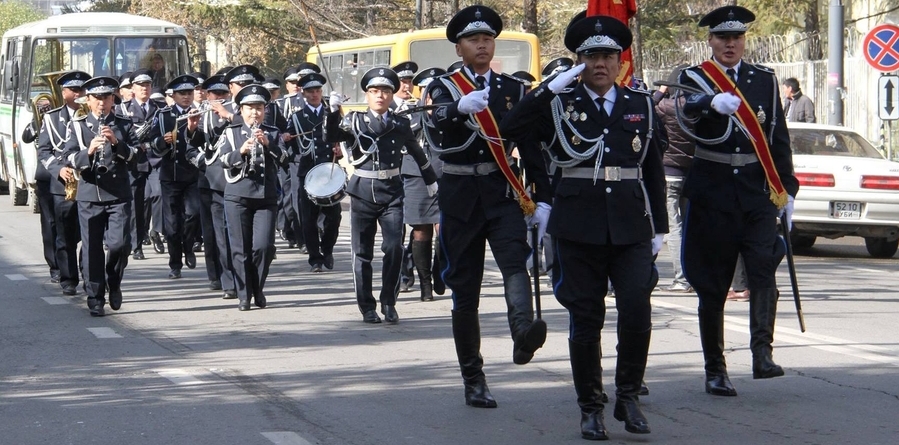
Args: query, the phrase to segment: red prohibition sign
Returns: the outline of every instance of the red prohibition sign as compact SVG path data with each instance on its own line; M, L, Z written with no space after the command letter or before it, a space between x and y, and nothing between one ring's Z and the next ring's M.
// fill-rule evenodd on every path
M863 42L864 55L869 64L874 68L880 71L889 72L899 69L899 27L891 24L883 24L875 27L867 33Z

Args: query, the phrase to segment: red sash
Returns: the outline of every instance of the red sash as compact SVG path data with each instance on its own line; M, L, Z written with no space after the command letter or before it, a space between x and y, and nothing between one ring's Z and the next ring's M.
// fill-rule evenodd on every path
M746 99L727 74L723 71L719 65L711 61L705 61L700 66L702 70L717 88L720 92L729 92L740 98L741 102L737 110L734 114L747 130L751 137L749 139L764 170L770 190L770 199L779 208L783 208L788 200L786 191L782 183L773 160L768 142L756 115L750 107Z
M487 137L486 141L494 158L505 178L518 195L519 203L525 215L532 215L537 207L527 193L521 181L516 177L509 164L502 139L499 130L497 122L489 107L473 115L476 121ZM475 90L475 86L460 70L448 76L464 96Z

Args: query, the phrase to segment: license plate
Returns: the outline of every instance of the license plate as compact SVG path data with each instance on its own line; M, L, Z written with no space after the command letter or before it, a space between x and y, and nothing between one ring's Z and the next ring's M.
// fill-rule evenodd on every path
M832 202L832 217L838 219L860 219L861 217L862 203L858 202Z

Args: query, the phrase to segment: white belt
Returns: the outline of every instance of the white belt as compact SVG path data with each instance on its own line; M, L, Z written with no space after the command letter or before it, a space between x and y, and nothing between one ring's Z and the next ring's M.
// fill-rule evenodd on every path
M400 172L400 168L392 168L394 169L382 170L360 170L358 169L354 170L353 174L360 177L364 178L373 179L388 179L397 176Z
M614 181L642 179L642 168L626 168L614 166L604 167L604 175L603 179L606 181ZM593 168L585 167L562 168L562 178L593 179L595 172Z
M723 164L728 164L731 166L743 166L754 163L759 162L758 157L753 153L749 153L745 154L741 153L735 153L731 154L727 153L721 153L696 146L695 148L694 157L697 158Z
M444 163L442 167L442 172L448 174L466 176L483 176L499 170L498 164L494 162L487 162L489 163L467 164L454 164Z

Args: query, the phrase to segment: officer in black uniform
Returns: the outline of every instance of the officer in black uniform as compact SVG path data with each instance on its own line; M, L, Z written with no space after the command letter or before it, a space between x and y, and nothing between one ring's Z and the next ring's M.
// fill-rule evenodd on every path
M714 395L736 396L736 391L728 378L724 356L724 328L723 309L738 255L743 256L750 292L750 346L753 356L753 379L768 378L785 375L783 369L772 361L772 345L778 293L774 274L785 253L784 242L777 236L776 219L784 209L788 220L791 216L793 198L800 188L794 175L789 138L775 75L771 69L742 60L745 47L745 32L755 17L751 11L738 6L727 6L714 10L703 17L698 25L709 27L709 43L714 57L702 65L688 68L680 76L680 83L704 90L708 94L687 94L683 112L689 118L694 118L696 144L693 163L684 183L683 195L689 202L684 220L683 267L686 278L699 296L699 327L705 363L706 392ZM754 137L756 145L737 127L735 114L742 106L748 106L743 115L748 128L761 126L761 132ZM725 85L734 85L743 98L718 88L702 67L719 74ZM769 153L774 167L768 172L758 157Z
M131 78L134 72L130 71L121 74L119 78L120 85L116 95L121 99L121 102L126 102L130 101L133 97L131 90Z
M233 99L244 86L252 84L262 84L265 79L259 72L258 68L252 65L245 64L233 67L224 74L224 78ZM229 102L211 104L215 112L226 121L228 125L240 123L240 106L233 100Z
M150 69L138 69L132 73L130 80L131 84L132 100L123 104L128 109L117 113L131 116L132 123L137 122L136 131L142 153L138 153L138 160L145 157L148 165L142 198L135 195L135 206L139 205L137 200L142 199L142 210L132 208L135 221L131 237L139 239L140 243L132 238L132 247L146 245L147 238L153 244L154 250L158 253L165 253L165 246L162 238L163 226L163 216L161 200L161 186L159 178L159 164L160 158L152 156L152 152L149 144L154 128L159 124L155 120L160 107L157 101L151 99L153 74ZM141 173L143 169L138 163L134 170ZM139 255L135 250L136 260L143 256L142 248Z
M223 299L237 298L234 281L227 227L224 215L224 200L225 180L218 149L218 139L222 131L226 128L225 121L215 112L207 112L200 116L200 123L188 146L187 159L201 171L199 179L200 215L203 237L205 262L211 290L223 290ZM201 86L206 93L206 100L212 102L223 102L231 97L223 75L210 76Z
M287 160L279 145L279 134L277 128L265 123L266 104L270 101L269 91L259 84L251 84L238 91L233 101L240 106L240 122L231 124L219 138L221 159L225 172L225 218L230 227L229 236L233 267L240 312L249 310L252 299L259 308L264 308L267 302L263 290L270 266L275 254L274 234L277 211L278 167Z
M36 166L34 177L36 185L35 190L35 195L40 216L40 220L43 250L45 261L49 267L50 281L55 284L60 282L60 272L57 259L56 246L58 231L53 203L53 196L51 192L51 186L52 178L51 174L43 164L39 162ZM21 138L24 143L33 143L38 137L40 129L35 129L35 122L31 122L23 129ZM51 111L51 103L39 103L35 111L36 114L45 114ZM40 161L40 148L38 144L34 144L37 157Z
M75 101L83 96L83 84L91 77L88 73L80 71L71 71L58 78L56 82L60 86L64 104L60 107L44 114L38 140L38 173L43 168L47 177L51 178L48 182L47 197L42 190L39 196L43 221L45 211L56 225L55 236L51 243L54 262L58 267L58 281L64 295L75 295L79 279L77 247L81 236L79 227L78 210L74 200L66 200L66 181L78 183L72 168L67 166L64 155L66 139L70 136L69 124L81 106ZM49 205L45 201L48 197L50 201Z
M391 68L398 76L400 83L399 87L393 97L393 102L390 106L390 111L394 113L402 112L410 108L418 105L418 98L415 98L412 93L414 87L412 81L418 69L418 65L412 61L406 61L396 65ZM412 250L412 246L414 234L410 233L409 243L404 246L403 258L401 264L401 292L409 292L414 282L414 264ZM420 129L420 124L413 123L413 130L418 136L418 129ZM403 225L403 236L405 241L405 225ZM414 116L406 115L406 119L410 119Z
M373 296L371 263L374 253L374 244L377 225L381 226L383 259L382 284L380 294L381 312L388 323L396 323L399 319L395 306L398 293L403 246L403 184L400 171L404 150L412 155L419 167L432 195L436 193L436 175L411 130L408 119L395 116L388 110L400 82L395 72L387 68L372 68L361 78L361 85L369 106L367 112L351 112L344 116L338 111L344 97L332 90L330 101L331 113L327 115L326 142L346 142L351 157L350 162L355 168L346 190L351 197L351 222L354 280L357 301L365 323L380 323L381 319L375 311L377 302Z
M296 237L305 240L311 271L315 273L322 272L322 268L333 269L334 265L333 249L338 237L338 232L341 219L341 207L339 202L324 206L312 201L305 189L307 173L317 165L334 162L334 151L324 138L324 126L329 109L322 96L322 88L326 81L325 77L317 73L311 73L300 78L298 84L302 90L305 106L295 111L288 120L287 137L284 144L290 163L290 183L292 187L290 194L293 198L292 206L299 212L303 234ZM323 227L320 233L318 224L321 214L323 218Z
M132 122L113 113L113 94L118 87L118 81L110 77L95 77L82 84L90 111L87 115L73 119L71 123L71 133L65 144L66 158L68 165L80 173L81 178L78 185L77 202L83 250L82 269L89 310L92 316L103 316L108 289L110 307L117 311L122 305L121 285L130 247L130 217L131 209L130 164L139 148ZM108 250L104 262L104 242Z
M170 279L181 278L182 264L193 270L196 266L196 256L193 250L194 241L200 228L199 211L198 169L187 160L188 143L198 125L199 115L192 118L182 117L192 110L194 88L199 83L195 77L188 75L181 75L172 80L165 88L172 90L175 103L169 107L159 110L156 125L150 138L153 157L159 158L159 172L162 194L162 204L164 219L164 228L169 254Z
M620 53L629 47L633 37L625 24L612 17L596 16L581 19L568 28L565 37L566 48L577 54L579 66L557 74L530 93L505 117L501 125L503 134L514 139L531 138L549 143L550 158L561 168L548 227L557 256L553 266L553 282L556 298L570 313L569 349L572 372L581 412L581 433L585 439L604 440L609 438L603 422L600 339L605 317L605 299L608 279L615 287L618 316L618 360L615 377L616 395L614 417L624 422L627 432L650 433L650 428L637 403L650 343L651 321L650 295L659 277L653 261L662 244L663 234L668 232L664 172L661 156L668 142L648 92L616 86L615 80L621 68ZM580 73L581 82L568 88Z
M510 75L520 81L525 88L525 91L528 92L531 90L536 82L536 79L533 75L526 71L521 70Z
M442 214L440 241L446 263L442 277L453 293L454 308L452 314L453 333L465 389L466 405L491 408L497 406L487 386L480 349L478 306L485 259L485 248L488 241L503 277L510 329L513 340L513 361L517 364L527 364L546 339L546 323L539 319L534 320L532 295L526 263L529 252L523 208L529 213L534 202L539 203L536 214L542 222L548 218L550 196L546 171L539 153L521 152L527 174L537 185L533 203L509 190L512 183L501 171L498 162L508 164L510 145L504 143L505 156L494 157L490 147L477 128L475 114L488 109L497 123L524 94L524 85L510 75L494 72L490 67L495 47L495 37L500 34L503 24L498 14L487 6L475 5L460 10L448 23L446 34L465 64L459 73L479 88L464 95L449 78L456 73L437 78L429 84L424 95L439 107L432 113L426 126L431 141L442 137L440 147L432 145L444 162L438 201ZM487 135L492 139L500 135Z
M133 258L137 260L145 259L142 249L143 241L147 234L147 220L145 216L145 197L148 179L150 175L151 168L147 153L150 148L149 139L158 107L149 98L149 85L152 80L150 69L139 69L131 74L128 84L133 86L131 99L120 104L116 108L116 114L132 121L141 149L137 154L132 164L131 183L133 199L131 225L131 231Z

